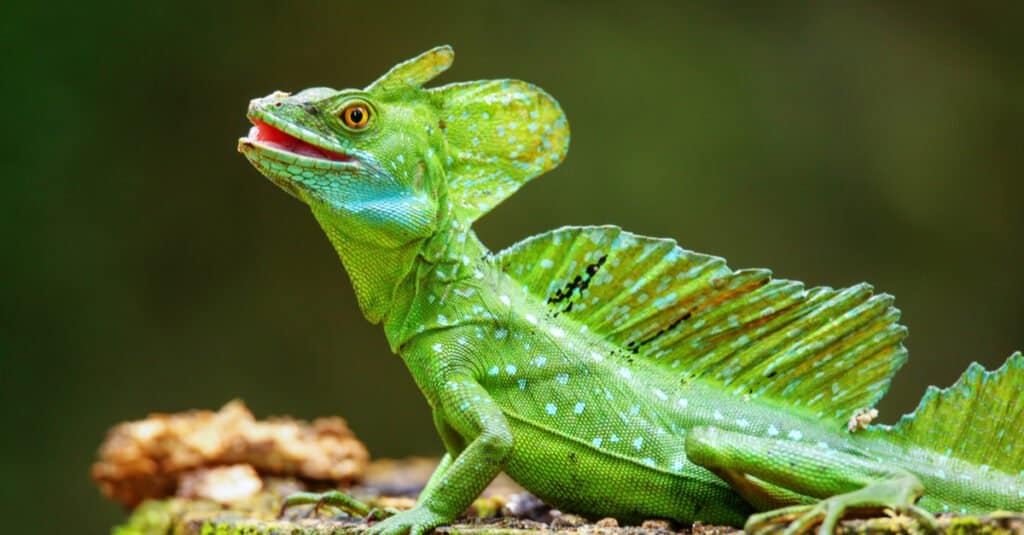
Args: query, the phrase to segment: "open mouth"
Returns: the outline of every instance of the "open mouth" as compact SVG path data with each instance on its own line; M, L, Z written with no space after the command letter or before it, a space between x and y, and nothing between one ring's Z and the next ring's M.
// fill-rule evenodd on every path
M259 119L251 119L254 125L250 130L246 140L278 152L287 153L313 159L340 162L353 162L354 158L346 154L319 147L281 130Z

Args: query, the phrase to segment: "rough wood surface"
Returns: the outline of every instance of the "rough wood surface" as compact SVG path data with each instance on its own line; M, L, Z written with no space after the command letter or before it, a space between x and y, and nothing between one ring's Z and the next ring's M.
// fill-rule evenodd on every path
M116 426L104 446L93 474L105 494L130 506L148 496L113 533L119 535L289 535L362 534L368 522L327 508L314 515L311 505L295 507L278 517L283 497L297 491L317 491L348 486L347 492L374 507L410 508L437 464L437 459L419 458L366 462L367 452L340 419L320 420L312 425L288 420L255 421L241 403L231 403L219 412L194 412L171 415L155 415L146 420ZM557 532L612 535L666 535L672 533L722 534L742 532L734 528L718 526L677 526L663 520L651 519L638 526L621 526L613 519L587 519L553 510L503 475L490 485L458 523L437 529L437 533L455 535L520 535ZM996 513L978 517L940 516L940 533L1024 533L1024 514ZM846 521L838 533L921 533L915 522L905 516ZM355 468L340 474L321 469L341 457Z
M282 494L296 487L296 482L281 480L267 483L267 489L248 499L228 506L211 500L176 498L148 501L137 508L126 523L114 530L115 535L328 535L358 535L364 532L368 524L363 520L325 509L318 515L312 514L311 505L293 508L282 518L277 517ZM613 518L592 522L573 515L552 511L527 493L517 493L510 495L493 494L476 502L467 516L458 523L437 529L437 533L455 535L524 535L545 532L614 535L666 535L672 533L718 534L743 533L735 528L718 526L675 526L662 520L651 520L640 526L620 526ZM1024 534L1024 513L994 513L986 516L943 516L939 517L940 533L961 534ZM844 521L838 533L923 533L913 521L905 516ZM355 487L350 492L377 504L401 505L401 498L374 498L366 494L373 491L363 487Z

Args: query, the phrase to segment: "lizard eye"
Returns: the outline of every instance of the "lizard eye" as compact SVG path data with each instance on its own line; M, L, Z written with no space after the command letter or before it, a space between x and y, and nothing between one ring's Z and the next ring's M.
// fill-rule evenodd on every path
M362 129L367 125L370 118L370 109L365 103L354 103L345 107L341 113L341 117L346 126L353 129Z

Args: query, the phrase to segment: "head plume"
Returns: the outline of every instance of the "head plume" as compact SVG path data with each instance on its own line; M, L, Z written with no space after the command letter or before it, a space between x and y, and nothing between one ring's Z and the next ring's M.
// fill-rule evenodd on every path
M404 91L425 91L436 109L437 126L443 134L449 196L457 213L471 221L477 219L516 191L529 180L559 165L567 153L570 136L568 123L557 101L539 87L522 81L503 79L456 83L423 90L422 86L449 68L455 56L450 46L440 46L395 66L366 89L371 94L393 94Z

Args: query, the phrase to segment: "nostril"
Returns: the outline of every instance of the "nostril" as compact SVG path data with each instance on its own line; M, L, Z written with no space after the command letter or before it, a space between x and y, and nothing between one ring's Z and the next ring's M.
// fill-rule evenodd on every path
M276 108L280 108L283 104L282 102L275 102L274 105Z

